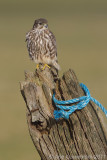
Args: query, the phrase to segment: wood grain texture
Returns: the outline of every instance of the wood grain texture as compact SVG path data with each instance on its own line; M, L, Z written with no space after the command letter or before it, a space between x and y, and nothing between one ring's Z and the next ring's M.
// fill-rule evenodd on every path
M103 126L101 122L102 117L97 115L96 105L91 102L83 109L77 111L70 116L69 120L61 119L56 121L53 116L53 112L55 108L55 106L52 100L53 90L57 91L56 92L56 98L62 100L66 100L70 99L84 95L84 93L80 86L74 71L70 69L70 70L63 74L62 78L59 78L57 73L54 68L50 69L46 67L43 71L40 69L34 72L36 73L25 72L25 81L21 83L21 92L24 99L26 103L27 111L27 120L30 134L33 142L40 155L42 160L50 160L48 159L57 160L90 159L96 158L96 160L107 159L107 144L106 133L104 131Z

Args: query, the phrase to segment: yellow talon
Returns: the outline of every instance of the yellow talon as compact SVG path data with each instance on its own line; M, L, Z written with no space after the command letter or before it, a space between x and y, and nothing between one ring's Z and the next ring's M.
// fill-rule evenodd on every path
M39 69L39 64L37 64L36 67L36 69Z
M48 68L50 68L50 66L46 64L44 64L43 71L47 65Z

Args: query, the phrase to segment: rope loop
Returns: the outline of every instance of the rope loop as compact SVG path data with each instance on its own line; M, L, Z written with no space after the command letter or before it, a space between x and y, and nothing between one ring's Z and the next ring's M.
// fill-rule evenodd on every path
M55 104L55 105L57 108L57 110L54 110L54 117L57 121L60 117L61 118L69 119L69 116L74 112L77 110L81 110L82 109L91 101L92 101L101 108L104 113L105 113L105 114L107 118L107 111L97 100L92 97L91 96L89 91L87 87L82 83L80 83L81 88L83 89L86 95L87 96L81 96L83 97L76 98L69 100L64 101L58 100L55 98L55 92L53 95L53 100ZM74 104L77 103L76 105L68 106L66 105Z

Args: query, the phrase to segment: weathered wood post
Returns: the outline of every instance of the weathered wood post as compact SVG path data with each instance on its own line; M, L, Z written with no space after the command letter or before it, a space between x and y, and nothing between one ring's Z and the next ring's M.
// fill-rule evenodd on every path
M65 73L63 75L61 78L58 78L58 74L54 68L48 69L50 68L45 68L45 70L38 69L35 73L25 72L25 81L21 83L21 92L26 103L27 109L27 120L30 133L31 137L36 148L39 153L42 160L51 160L49 159L56 160L80 160L85 159L92 160L96 159L97 160L107 160L107 143L106 134L103 129L100 119L96 111L96 107L94 103L90 102L84 109L77 111L70 116L69 120L61 119L55 120L53 116L53 112L55 108L55 106L52 100L53 90L57 91L56 92L56 98L62 100L66 100L70 99L84 95L83 91L79 85L79 83L75 74L71 69Z

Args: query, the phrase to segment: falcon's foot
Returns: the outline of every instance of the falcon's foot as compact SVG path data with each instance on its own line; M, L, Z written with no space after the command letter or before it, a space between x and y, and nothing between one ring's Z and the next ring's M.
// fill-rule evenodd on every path
M46 67L51 68L48 64L44 64L43 71L45 68Z
M39 69L39 64L37 64L36 67L36 69Z

